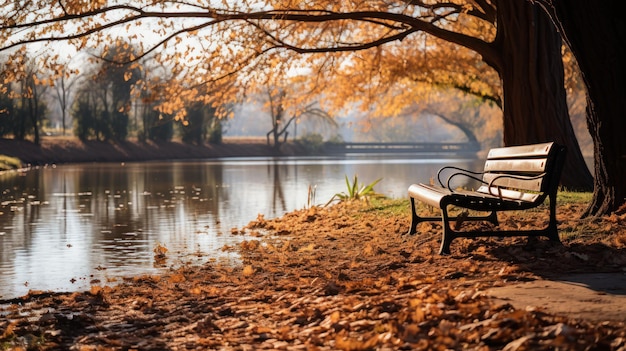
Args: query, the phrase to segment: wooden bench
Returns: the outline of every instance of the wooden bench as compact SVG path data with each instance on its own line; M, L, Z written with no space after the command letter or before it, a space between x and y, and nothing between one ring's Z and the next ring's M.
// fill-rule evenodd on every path
M412 218L409 234L415 234L417 226L420 222L442 220L443 235L439 254L450 254L450 243L455 239L461 237L471 238L484 237L526 236L531 237L544 236L553 241L560 242L557 230L556 213L556 196L565 157L565 147L551 142L531 145L496 148L490 150L482 172L474 172L451 166L441 168L437 175L438 185L420 184L413 184L408 189L411 205ZM452 221L458 226L464 221L488 221L498 226L497 211L525 210L536 207L542 204L549 197L549 225L542 229L520 230L471 230L461 231L450 226ZM416 212L416 200L440 209L442 217L420 217ZM453 188L453 178L458 181L461 176L480 182L478 189L474 191ZM450 205L466 211L454 217L449 216ZM469 210L489 213L486 215L469 215ZM451 174L444 180L444 174Z

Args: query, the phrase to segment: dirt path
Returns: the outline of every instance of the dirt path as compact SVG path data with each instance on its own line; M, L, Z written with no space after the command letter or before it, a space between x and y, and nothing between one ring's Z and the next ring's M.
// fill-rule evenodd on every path
M524 309L539 309L547 312L566 316L570 318L586 319L598 321L626 321L626 273L619 272L617 273L588 273L570 274L554 277L550 279L542 279L488 289L487 294L494 297L498 302L511 304L517 308Z

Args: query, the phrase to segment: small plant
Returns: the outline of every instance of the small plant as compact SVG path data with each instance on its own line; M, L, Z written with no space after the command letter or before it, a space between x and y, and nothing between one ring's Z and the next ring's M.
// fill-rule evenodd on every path
M309 185L308 189L307 204L307 208L310 208L315 205L316 186L313 186Z
M380 178L371 183L367 185L359 185L357 176L355 173L353 182L351 184L347 174L345 177L347 188L347 192L337 193L327 202L325 206L336 200L340 202L362 200L367 201L371 198L377 198L385 196L374 191L374 186L382 180L382 178Z
M18 169L22 167L22 165L21 161L17 158L4 155L0 155L0 171L3 170L7 170Z
M299 146L300 144L308 154L314 154L318 153L323 150L324 144L323 135L317 134L309 133L298 139L296 142Z

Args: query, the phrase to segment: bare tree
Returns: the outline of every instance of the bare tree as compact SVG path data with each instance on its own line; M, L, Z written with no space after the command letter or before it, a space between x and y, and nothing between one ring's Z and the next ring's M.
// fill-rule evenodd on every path
M72 105L71 98L73 92L72 88L77 81L79 80L79 76L75 75L78 72L74 71L70 72L69 71L64 74L62 74L57 78L56 83L54 87L55 96L58 102L61 111L62 129L62 135L66 136L67 118L68 108Z
M332 125L336 126L336 121L325 111L320 108L316 102L309 103L303 106L291 106L291 110L287 108L285 102L288 93L282 89L268 89L266 93L268 100L268 107L270 114L272 124L272 128L266 135L268 145L272 144L277 149L286 142L289 134L289 128L292 123L298 123L300 118L316 118ZM272 138L270 142L270 135Z

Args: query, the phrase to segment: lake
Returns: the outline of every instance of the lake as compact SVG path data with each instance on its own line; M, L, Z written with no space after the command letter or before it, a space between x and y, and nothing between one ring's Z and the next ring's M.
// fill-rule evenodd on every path
M218 260L237 261L235 254L220 250L226 245L232 245L248 238L238 231L261 214L270 219L294 210L305 208L309 202L323 206L334 194L347 191L345 175L352 179L356 173L359 183L368 184L381 177L374 190L393 198L405 198L408 186L415 181L428 182L442 166L447 164L476 170L476 160L423 158L413 155L400 154L381 156L354 156L342 158L236 158L212 160L128 163L94 163L40 167L21 173L0 174L0 300L25 295L29 290L62 291L86 290L92 285L116 284L122 276L153 274L185 264L199 264ZM164 265L155 260L154 248L158 245L168 249ZM309 188L314 189L314 197L309 198Z

